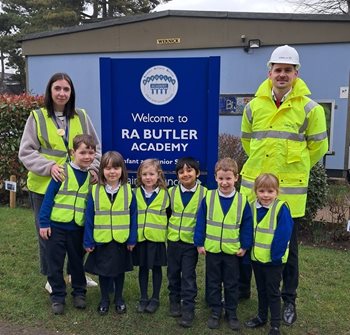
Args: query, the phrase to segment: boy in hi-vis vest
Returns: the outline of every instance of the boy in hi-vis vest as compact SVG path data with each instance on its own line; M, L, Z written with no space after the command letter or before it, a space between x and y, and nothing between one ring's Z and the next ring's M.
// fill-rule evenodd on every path
M52 293L50 294L52 305L52 312L55 314L63 314L66 294L66 285L63 274L64 262L67 253L70 265L73 305L79 309L84 309L86 305L85 297L86 293L86 281L83 263L84 250L83 247L83 240L85 213L87 198L90 191L90 175L87 169L89 168L95 157L96 151L96 143L91 135L84 134L78 135L73 139L72 161L64 165L64 173L65 177L62 182L57 178L52 178L45 195L40 212L40 236L47 241L48 277L48 281L52 288Z
M207 289L206 300L212 312L207 324L210 329L218 329L223 307L225 311L225 316L232 330L238 331L240 326L237 316L238 292L239 258L244 256L247 250L251 248L253 228L251 211L245 196L236 191L235 183L238 179L238 165L232 158L224 158L217 162L215 168L215 176L218 186L217 190L209 190L199 209L194 237L194 243L197 247L198 253L206 256L206 275ZM222 285L224 290L224 305L222 305Z
M270 322L271 328L268 335L280 335L279 329L281 320L281 294L280 287L284 266L287 261L289 250L289 243L292 233L294 223L288 207L285 202L278 199L279 181L275 175L268 173L264 173L257 177L254 184L254 189L257 199L251 203L251 207L253 215L254 231L254 240L251 252L252 265L255 277L258 295L258 315L245 323L248 328L256 328L266 324L268 317L268 310L270 310L271 318Z

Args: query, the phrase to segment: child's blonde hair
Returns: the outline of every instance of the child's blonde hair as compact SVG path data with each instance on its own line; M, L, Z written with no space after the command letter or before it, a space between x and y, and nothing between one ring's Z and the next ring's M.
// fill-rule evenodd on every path
M233 159L228 157L224 157L226 158L221 159L216 163L215 168L215 176L219 170L228 171L232 171L235 176L239 175L238 174L238 167L237 162Z
M158 178L156 186L162 189L166 189L167 187L163 170L162 169L160 162L158 159L145 159L140 165L137 172L137 176L136 185L139 186L143 185L142 180L142 169L146 168L147 167L154 167L156 171L158 174Z
M274 174L270 173L262 173L264 174L260 174L255 180L254 185L254 192L257 193L257 191L259 188L263 188L272 189L276 190L278 195L279 189L279 181L277 177Z
M101 159L99 174L99 179L101 184L106 184L106 179L104 175L104 169L108 166L110 165L115 168L121 167L122 172L121 175L120 180L120 184L123 185L127 183L128 179L128 175L126 167L124 160L122 156L119 152L113 151L109 151L105 153L104 153Z

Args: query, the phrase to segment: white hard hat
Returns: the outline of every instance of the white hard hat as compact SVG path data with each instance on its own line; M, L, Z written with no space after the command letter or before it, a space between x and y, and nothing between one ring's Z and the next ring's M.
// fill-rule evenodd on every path
M282 45L284 46L277 47L272 53L270 59L267 64L268 67L271 68L272 64L276 63L279 64L294 64L297 70L300 68L299 55L296 49L287 45Z

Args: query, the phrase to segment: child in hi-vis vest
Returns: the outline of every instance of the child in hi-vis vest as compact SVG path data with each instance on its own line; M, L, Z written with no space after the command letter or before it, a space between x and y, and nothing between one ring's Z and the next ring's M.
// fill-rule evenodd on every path
M198 253L206 256L206 274L207 290L206 299L211 310L211 315L208 320L207 326L211 329L218 329L223 307L230 328L236 332L241 328L237 318L238 292L239 258L244 256L247 250L251 248L253 228L251 211L245 196L236 191L235 183L238 179L238 165L232 158L223 158L215 164L215 178L219 188L215 190L209 190L202 202L198 215L194 238L194 243L197 247ZM224 290L224 307L222 303L222 285Z
M258 295L258 315L245 323L248 328L256 328L266 324L268 317L268 310L270 309L271 318L270 323L271 327L269 335L280 335L279 331L281 316L281 298L280 285L282 278L283 267L287 260L288 256L288 245L291 237L293 226L293 221L288 207L284 201L278 200L279 182L276 176L268 173L264 173L257 177L254 184L254 189L257 199L251 205L253 214L254 230L254 240L251 255L253 269L255 277Z
M86 293L86 281L83 264L84 249L82 248L86 203L90 187L90 181L88 169L95 158L96 149L96 145L91 135L83 134L85 135L78 135L73 139L72 162L64 164L64 174L65 178L62 182L58 179L52 178L45 195L40 212L40 236L47 241L48 281L52 289L50 296L52 304L52 312L55 314L63 314L66 294L66 285L63 274L64 261L67 253L70 266L73 301L74 306L79 309L84 309L86 305L85 297Z
M114 283L114 301L116 312L120 314L126 313L126 306L123 296L123 289L125 276L125 272L133 270L132 263L131 252L135 245L137 240L137 206L135 197L128 182L128 177L126 168L123 157L117 152L113 151L109 151L102 155L100 169L99 184L93 186L91 194L88 199L86 214L84 237L84 245L85 249L89 254L85 266L85 270L90 273L98 275L99 279L101 298L97 310L100 315L108 314L110 302L109 296L112 280Z
M162 281L162 266L167 266L166 249L165 245L167 233L167 209L170 203L164 175L160 163L158 159L146 159L141 164L137 172L137 187L134 192L136 196L138 209L138 242L133 252L133 264L139 267L139 274L140 300L137 308L137 312L141 313L145 312L150 313L155 313L159 306L159 298ZM152 270L152 286L153 290L151 299L149 299L148 292L149 270Z

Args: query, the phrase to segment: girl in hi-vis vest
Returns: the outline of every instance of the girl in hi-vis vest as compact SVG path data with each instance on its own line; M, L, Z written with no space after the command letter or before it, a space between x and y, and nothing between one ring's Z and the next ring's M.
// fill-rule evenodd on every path
M283 269L288 257L288 247L291 236L294 223L287 204L277 198L279 189L279 181L275 175L268 173L264 173L257 177L254 184L254 189L257 199L251 205L254 227L254 240L251 252L251 256L258 294L258 315L245 323L248 328L256 328L262 326L267 322L269 308L271 316L269 335L280 335L279 329L281 318L281 296L280 287Z
M139 272L140 300L137 307L137 312L141 313L145 312L150 313L155 313L159 306L159 298L162 281L162 267L167 265L166 247L165 243L167 236L167 210L170 204L170 200L167 190L164 174L158 159L147 159L141 163L138 169L137 176L137 187L135 191L137 201L138 213L138 242L133 252L133 261L135 266L139 266ZM152 283L153 290L151 299L149 299L147 290L148 286L149 270L152 270Z
M131 252L135 245L137 240L137 206L135 197L128 182L128 177L126 168L123 157L117 152L113 151L109 151L102 156L100 170L99 183L93 186L91 195L88 200L85 225L84 238L84 245L85 249L89 254L85 266L85 270L90 273L98 275L100 284L101 298L97 310L100 315L104 315L108 313L110 302L109 295L112 280L114 284L114 300L116 312L120 314L126 313L126 306L123 296L123 289L125 276L125 272L133 270Z

